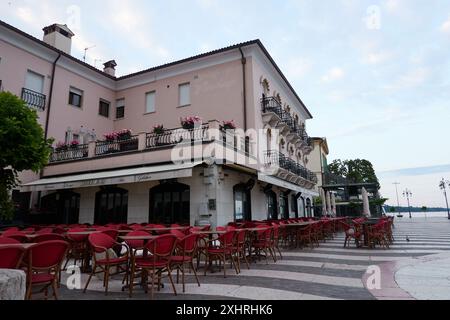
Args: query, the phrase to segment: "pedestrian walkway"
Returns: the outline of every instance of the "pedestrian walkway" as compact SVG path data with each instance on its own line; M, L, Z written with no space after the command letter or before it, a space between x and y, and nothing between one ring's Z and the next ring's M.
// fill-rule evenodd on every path
M265 261L251 265L251 270L244 269L238 277L232 271L226 279L219 273L200 277L201 287L197 286L193 277L188 277L187 294L174 297L170 288L166 286L161 292L155 295L155 299L192 300L218 299L317 300L340 299L349 300L394 299L450 299L450 268L446 267L450 262L450 221L431 218L396 221L394 232L395 242L390 250L378 249L374 250L351 248L343 249L344 236L340 235L334 239L321 244L319 248L283 252L283 260L267 265ZM110 283L110 295L105 297L101 280L94 281L85 295L79 290L70 291L62 285L61 292L61 299L115 299L124 300L128 298L127 294L121 291L122 283L118 278ZM365 283L367 267L376 265L381 267L382 274L382 290L367 290ZM133 298L144 300L150 298L143 292L137 289ZM82 284L84 284L87 276L83 275Z

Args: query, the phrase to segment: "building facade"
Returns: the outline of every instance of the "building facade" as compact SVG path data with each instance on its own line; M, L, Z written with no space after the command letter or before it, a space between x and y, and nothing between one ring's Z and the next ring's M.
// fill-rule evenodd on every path
M37 112L47 138L55 138L55 145L49 163L39 175L27 172L21 173L21 187L12 197L30 212L28 218L39 222L91 224L149 222L223 225L236 220L259 220L312 216L313 197L317 196L318 175L306 168L308 156L313 149L313 140L308 137L305 124L312 116L260 41L255 40L121 77L115 77L116 61L106 62L104 70L99 70L71 56L70 51L73 34L67 26L57 24L44 28L43 42L0 21L0 78L2 90L16 94Z

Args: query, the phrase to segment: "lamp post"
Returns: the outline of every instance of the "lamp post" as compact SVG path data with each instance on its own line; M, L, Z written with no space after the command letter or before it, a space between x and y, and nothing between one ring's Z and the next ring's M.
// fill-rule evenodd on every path
M449 221L450 219L450 212L448 202L446 190L446 185L447 183L450 187L450 181L447 181L443 178L439 185L442 191L443 190L446 202L448 217Z
M399 214L400 212L400 203L398 189L398 185L400 185L400 183L398 182L394 182L396 183L392 183L395 185L396 189L397 200L398 210L397 208Z
M412 192L408 189L407 189L403 192L403 196L407 198L409 213L409 218L412 219L412 216L410 203L410 199L412 196Z

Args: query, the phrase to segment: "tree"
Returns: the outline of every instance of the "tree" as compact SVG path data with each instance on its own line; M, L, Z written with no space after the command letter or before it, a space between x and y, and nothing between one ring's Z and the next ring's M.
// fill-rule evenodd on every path
M371 162L367 160L360 159L352 160L347 160L343 161L338 159L332 162L328 167L331 173L336 175L341 176L355 183L374 183L379 190L380 186L379 181L376 175L375 171Z
M19 172L30 170L37 173L47 164L51 150L52 140L46 140L44 136L44 132L38 121L38 116L36 112L28 107L25 102L16 96L8 92L0 92L0 196L0 218L11 219L14 213L14 209L9 194L12 189L17 186L18 181L17 176Z

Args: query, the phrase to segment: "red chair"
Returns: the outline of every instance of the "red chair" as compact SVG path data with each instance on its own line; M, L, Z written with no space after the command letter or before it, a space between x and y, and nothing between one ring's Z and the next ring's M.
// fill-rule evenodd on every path
M153 300L154 294L153 288L155 285L155 280L158 280L157 285L159 290L161 286L161 278L163 273L167 272L170 281L175 295L177 295L176 289L171 274L171 260L174 254L177 242L177 239L174 235L168 234L166 235L162 235L147 243L144 249L146 253L150 253L151 257L145 257L142 259L133 259L131 266L131 276L130 283L134 283L137 268L141 270L147 275L144 278L151 276L151 281L150 285L151 291L151 297ZM148 291L148 282L145 280L146 294ZM130 286L130 297L132 296L133 290L133 286Z
M103 284L105 288L105 295L108 295L109 277L117 274L126 273L122 282L128 281L129 261L129 249L125 244L121 244L117 242L112 238L106 234L102 233L94 233L89 236L88 239L91 246L93 261L93 266L92 271L86 284L83 292L86 293L87 289L92 278L95 274L104 273L104 279ZM111 257L111 254L118 251L117 248L125 248L126 250L125 254L115 257ZM113 267L117 268L117 273L113 274L110 272ZM97 258L97 254L105 254L105 258Z
M21 243L25 243L28 242L28 238L26 234L21 232L14 232L16 233L11 233L5 234L2 236L17 240L18 241Z
M272 223L273 230L272 237L272 249L274 253L275 258L276 260L276 252L277 250L280 256L280 259L284 259L283 258L281 251L279 247L280 239L280 231L281 227L277 224L276 223Z
M58 281L62 263L68 248L68 243L64 241L49 241L37 244L29 248L25 261L27 268L27 291L26 296L28 300L31 300L33 294L32 289L37 286L41 288L40 293L44 292L47 299L48 289L51 285L53 290L53 295L56 301L58 299L57 290Z
M107 235L116 241L117 241L118 236L119 234L118 230L112 229L104 229L106 230L101 230L102 233Z
M74 259L74 265L77 265L77 262L80 261L82 262L82 266L84 267L84 261L87 260L88 253L88 249L87 244L88 235L84 234L68 234L70 233L85 232L86 227L79 227L73 228L68 230L66 237L69 243L69 248L66 259L66 262L63 269L65 270L70 260Z
M15 239L10 238L6 237L0 237L0 243L1 245L14 244L20 244L21 242Z
M268 260L269 254L276 263L276 259L272 249L272 228L264 228L266 229L261 229L261 231L257 231L257 238L256 240L252 242L252 246L254 249L255 255L261 260L262 255L261 252L265 253L266 262L268 265Z
M41 234L33 238L32 241L34 243L39 243L49 241L58 241L56 240L62 241L66 241L65 237L61 235L57 234L53 234L51 233L49 234Z
M48 234L53 233L53 230L55 229L51 228L44 228L39 230L35 233L38 234Z
M345 237L344 248L346 248L349 244L351 239L354 239L357 246L358 247L360 247L360 243L362 235L362 233L358 228L354 227L352 227L346 223L342 221L340 221L340 223L343 228L345 232Z
M20 265L25 252L25 249L24 249L20 247L9 247L5 246L7 247L1 247L0 250L0 269L18 269Z
M250 267L248 262L246 250L247 232L246 230L239 230L241 231L236 231L236 234L232 248L232 254L236 257L237 265L240 274L241 270L241 259L243 259L244 260L246 264L248 269L250 270Z
M187 236L182 232L179 230L173 229L169 232L173 235L177 237L177 239L182 239Z
M172 256L171 260L171 264L172 270L177 270L177 283L179 283L179 274L181 270L182 275L183 293L185 293L185 264L189 265L189 267L193 272L197 281L199 288L200 284L193 262L196 253L198 241L198 235L192 234L194 235L189 235L179 240L177 244L175 256Z
M230 260L232 268L234 266L237 275L239 272L236 262L234 260L232 248L234 243L235 231L231 231L219 236L219 238L208 241L209 245L207 246L206 253L206 265L204 273L205 277L208 270L212 265L212 261L220 261L221 265L223 262L224 278L226 278L226 261Z

